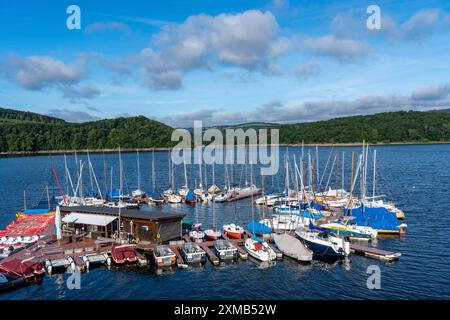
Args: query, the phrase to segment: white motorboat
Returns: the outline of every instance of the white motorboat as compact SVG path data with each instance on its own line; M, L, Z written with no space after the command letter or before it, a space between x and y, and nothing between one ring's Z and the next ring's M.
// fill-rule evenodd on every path
M253 257L261 261L265 262L272 261L276 259L276 254L274 250L264 241L259 239L257 240L254 238L250 238L245 241L245 247L249 254Z

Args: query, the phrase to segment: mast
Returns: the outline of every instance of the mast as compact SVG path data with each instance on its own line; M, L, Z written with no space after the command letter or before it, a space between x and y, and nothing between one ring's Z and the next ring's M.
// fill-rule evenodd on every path
M316 177L317 183L318 181L320 185L319 166L319 156L318 147L316 144L316 169L317 179Z
M375 198L376 188L376 154L377 152L375 148L374 152L373 169L373 196L372 200L373 202Z
M353 182L354 164L354 152L352 152L351 172L351 176L350 191L350 201L349 199L350 215L351 215L352 210L353 192Z
M154 163L155 165L154 154L154 149L153 147L152 154L152 182L153 192L155 192L156 188L155 172L155 168Z
M345 187L344 184L345 165L345 151L343 151L342 154L342 162L341 179L341 197L343 196L344 188Z
M202 189L202 184L203 180L202 175L202 154L201 149L202 147L200 146L198 151L199 155L199 175L200 181L199 188Z
M137 149L137 174L138 186L138 190L140 190L140 164L139 153L139 149Z
M25 189L23 193L24 197L24 210L28 209L27 208L26 201L26 193Z
M120 183L119 192L119 211L118 209L119 215L119 238L121 238L121 211L122 201L123 183L123 174L122 169L123 171L122 165L121 150L119 145L119 175L120 175L119 179Z
M185 185L184 185L187 189L188 187L187 172L186 166L185 155L185 150L183 150L183 159L184 171Z

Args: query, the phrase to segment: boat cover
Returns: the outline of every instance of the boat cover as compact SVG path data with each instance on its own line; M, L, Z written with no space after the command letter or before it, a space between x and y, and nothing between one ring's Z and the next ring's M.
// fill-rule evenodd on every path
M62 220L63 222L68 223L82 224L91 225L102 226L106 226L112 222L117 219L117 217L104 215L87 214L75 213L69 213L71 214L65 216Z
M312 254L303 244L303 243L296 238L288 234L274 234L273 237L276 245L285 255L302 260L312 260Z
M271 234L272 232L272 231L269 227L264 224L254 221L251 222L247 224L247 229L253 234L261 235L264 234Z
M369 226L376 230L387 230L398 231L400 230L399 226L401 224L393 213L388 211L385 207L378 207L374 208L366 207L360 206L362 207L352 209L351 211L348 209L345 210L346 215L351 215L356 218L351 222L360 226Z

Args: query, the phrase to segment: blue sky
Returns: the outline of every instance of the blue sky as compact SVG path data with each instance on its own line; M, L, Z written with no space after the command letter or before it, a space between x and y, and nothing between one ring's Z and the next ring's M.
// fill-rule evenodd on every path
M367 114L395 110L422 110L450 108L450 84L448 67L450 63L450 5L444 1L339 1L237 0L97 1L0 1L0 106L52 115L76 122L121 116L142 115L176 126L192 126L193 120L203 120L207 125L262 121L286 123L308 121L358 114ZM67 6L77 4L81 10L81 30L69 30L66 26ZM368 30L366 8L372 4L378 5L381 11L381 30Z

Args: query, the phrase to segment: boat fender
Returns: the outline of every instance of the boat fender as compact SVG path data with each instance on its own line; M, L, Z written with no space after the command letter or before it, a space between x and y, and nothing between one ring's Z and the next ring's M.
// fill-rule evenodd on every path
M52 273L52 265L50 264L48 265L47 265L46 269L47 267L47 270L48 274L51 275Z
M345 255L349 256L348 255L350 254L350 243L348 241L344 241L344 251Z
M88 270L89 272L90 262L87 258L87 261L85 261L86 268L87 272Z
M109 268L111 265L111 257L109 257L106 259L106 263Z

